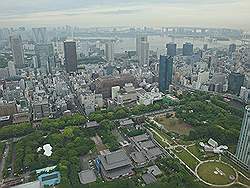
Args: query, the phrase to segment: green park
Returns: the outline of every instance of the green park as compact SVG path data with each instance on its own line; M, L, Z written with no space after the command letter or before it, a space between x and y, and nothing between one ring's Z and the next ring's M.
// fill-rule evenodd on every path
M142 187L140 175L145 169L136 169L134 176L129 179L125 178L110 182L104 182L99 176L96 182L88 185L81 185L77 173L81 171L81 163L80 159L84 156L96 156L99 150L106 148L113 152L120 148L118 137L114 132L117 128L117 119L137 116L137 123L143 125L144 130L139 130L129 131L125 129L121 131L131 136L139 135L146 131L152 133L154 140L171 155L168 157L155 161L163 173L154 184L143 186L148 188L167 187L179 188L180 187L200 188L212 186L227 187L249 187L250 183L250 177L248 172L231 162L226 155L205 152L203 148L199 145L199 141L207 142L209 138L215 139L218 143L228 145L230 152L234 153L240 131L243 112L242 108L236 108L225 102L221 97L202 93L187 93L179 97L180 101L178 104L171 104L161 101L149 106L138 105L132 108L120 107L96 111L88 116L84 116L77 114L56 119L44 119L39 123L35 125L28 124L12 125L0 128L0 140L6 140L9 147L9 154L6 159L3 174L4 178L17 177L22 177L23 174L29 174L31 181L36 178L34 170L48 166L57 165L57 169L61 174L61 183L56 188L113 188L117 187L122 188L131 188ZM168 108L170 106L174 108L173 113L158 116L156 115L144 117L144 113L152 112ZM52 146L52 155L49 157L36 149L48 143ZM100 128L96 130L83 128L87 121L95 121L100 124ZM101 145L96 145L92 138L98 136L103 139ZM0 152L3 153L4 149L4 141L0 145ZM14 141L13 137L20 138Z

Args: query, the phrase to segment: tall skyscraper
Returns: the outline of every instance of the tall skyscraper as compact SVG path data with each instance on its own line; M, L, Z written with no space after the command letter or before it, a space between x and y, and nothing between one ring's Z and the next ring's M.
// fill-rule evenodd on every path
M172 56L172 57L176 56L176 51L177 45L174 43L170 43L166 44L167 51L167 55Z
M147 36L143 35L137 35L136 40L136 53L138 57L140 56L141 48L141 43L144 42L148 42L148 40Z
M64 50L65 62L65 66L66 70L68 73L71 72L76 72L77 70L77 59L76 46L76 42L72 41L65 41L64 44Z
M229 50L228 53L229 51L229 56L232 56L232 53L236 51L236 44L230 44L229 46Z
M136 53L138 57L139 61L140 64L143 65L148 65L149 63L149 46L148 39L146 35L138 35L136 38Z
M33 60L32 58L33 64L33 68L36 69L38 68L38 60L37 56L33 56Z
M106 60L110 62L114 61L114 43L112 41L108 41L110 42L105 43L105 54Z
M239 73L232 73L229 75L228 84L228 91L233 94L237 95L241 94L240 93L241 86L243 86L245 77L246 76Z
M36 45L35 46L35 53L37 57L38 63L38 67L42 73L46 73L49 72L49 58L53 56L53 48L52 44L38 44Z
M42 28L32 28L33 33L35 42L38 44L43 44L47 43L47 31L45 27L40 27Z
M170 56L162 56L161 54L160 58L159 73L159 90L162 92L166 92L164 91L169 90L169 86L170 86L172 82L173 68L173 58Z
M3 40L8 40L10 35L10 32L8 28L1 28L0 31L0 39Z
M183 46L183 56L192 56L193 54L193 44L189 43L184 43Z
M22 42L21 36L19 35L17 36L10 36L10 42L12 50L15 66L18 68L22 68L24 65L24 52Z
M208 44L204 44L203 46L203 50L206 51L208 50Z
M147 42L141 42L140 46L141 48L139 59L139 63L142 65L149 65L149 43Z
M9 61L8 64L9 76L12 77L16 76L16 72L15 65L13 61Z
M245 112L242 124L240 135L236 151L236 155L237 159L247 166L249 171L250 171L250 107L249 105L245 107Z

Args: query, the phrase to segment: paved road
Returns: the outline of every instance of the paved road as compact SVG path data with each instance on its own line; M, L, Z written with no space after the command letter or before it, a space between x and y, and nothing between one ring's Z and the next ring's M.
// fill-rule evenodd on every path
M3 177L3 172L7 156L8 156L9 148L9 143L6 143L5 149L3 154L2 157L1 161L0 162L0 183L2 183Z
M174 110L174 108L172 107L168 107L170 108L155 111L151 112L144 113L139 115L132 115L131 118L139 118L145 116L152 116L162 114L169 112L173 112ZM113 120L114 121L119 121L125 118L122 118Z
M243 102L242 99L241 99L237 96L232 94L226 93L227 94L221 93L220 93L212 91L207 91L205 92L210 94L217 95L224 97L230 98L231 100L235 100L242 103ZM173 84L175 87L184 91L191 91L195 92L196 91L201 91L203 90L197 89L196 89L189 87L181 85L177 83L173 83Z

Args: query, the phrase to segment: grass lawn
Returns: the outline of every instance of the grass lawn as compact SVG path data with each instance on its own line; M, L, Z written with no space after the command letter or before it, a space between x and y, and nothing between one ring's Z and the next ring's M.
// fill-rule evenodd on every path
M224 185L228 184L232 182L232 180L230 180L229 176L232 175L235 177L236 177L236 175L233 169L229 166L223 163L219 162L206 162L199 166L198 171L198 175L206 182L218 185ZM223 172L223 175L219 174L215 174L215 171L218 172L216 169L217 168Z
M167 118L164 116L158 116L154 118L155 121L161 124L169 131L177 133L181 135L189 135L190 131L191 131L192 127L181 120L178 119L174 117L175 118Z
M249 178L250 178L250 174L246 171L244 170L234 163L228 158L224 156L223 157L222 155L221 160L229 164L234 167L237 171L239 171Z
M208 160L219 160L219 155L218 154L208 153L207 152L205 159Z
M249 186L250 188L250 180L247 180L246 178L239 174L238 181L244 184Z
M200 150L199 145L198 147L195 143L195 145L187 147L188 150L197 157L202 160L203 157L201 157L205 154L201 151Z
M229 145L228 148L229 146L229 150L231 153L235 153L236 151L236 145Z
M162 141L162 137L161 139L156 133L152 132L153 134L154 139L162 146L165 148L165 147L169 147L169 145L165 142Z
M177 144L182 145L189 145L194 144L194 141L189 141L181 139L177 139L175 140Z
M226 188L247 188L245 186L237 184L234 184L228 187Z
M196 167L199 163L200 162L196 160L198 159L196 159L190 154L185 150L184 149L180 152L175 152L176 155L183 161L193 170L195 170Z
M201 160L205 161L206 160L219 160L219 156L218 154L210 153L206 153L202 151L201 152L201 147L199 145L195 144L195 145L187 147L188 150L198 158Z
M175 149L176 152L181 152L183 149L183 147L179 146L178 145Z
M166 141L171 145L175 145L175 144L171 137L164 132L154 127L150 126L150 128L151 128L156 132L163 138L166 140L164 141ZM160 139L159 136L158 136L152 131L154 134L155 135Z

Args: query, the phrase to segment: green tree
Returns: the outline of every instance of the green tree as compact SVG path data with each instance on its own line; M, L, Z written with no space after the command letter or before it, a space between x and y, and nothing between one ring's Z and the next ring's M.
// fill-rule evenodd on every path
M68 138L72 138L74 136L73 132L73 128L71 127L66 127L63 132L64 137Z

